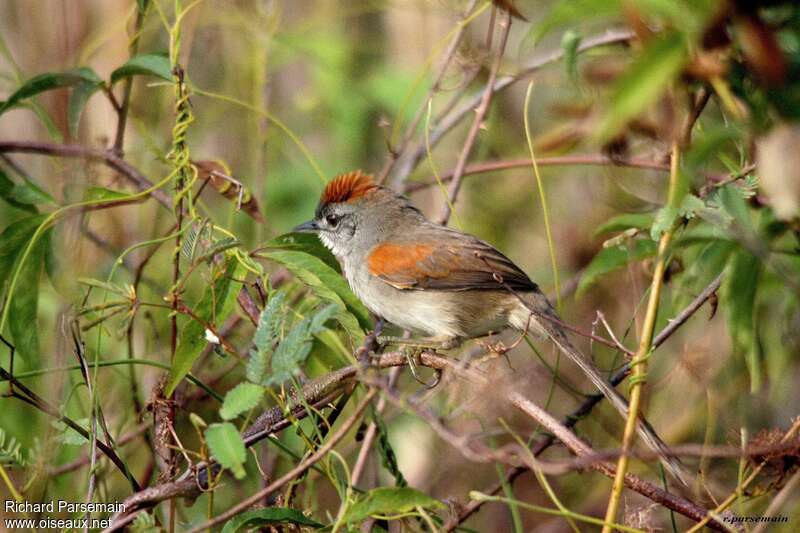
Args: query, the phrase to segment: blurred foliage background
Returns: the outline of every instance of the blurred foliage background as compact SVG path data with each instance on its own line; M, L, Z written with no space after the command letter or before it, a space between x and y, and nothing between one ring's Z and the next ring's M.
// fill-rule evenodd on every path
M168 479L152 417L178 384L172 416L181 447L199 453L215 439L190 413L217 427L244 426L294 384L348 364L370 326L366 313L312 258L330 260L313 241L276 238L310 217L329 177L358 168L376 174L435 219L445 210L447 186L435 183L452 175L495 60L505 14L488 3L450 0L334 1L187 1L178 27L172 1L3 1L0 7L0 289L3 294L1 332L17 349L12 372L59 412L91 432L101 417L131 473L144 486ZM734 445L777 443L800 411L800 300L800 8L790 1L516 1L524 20L514 17L497 77L502 84L477 135L450 224L491 242L521 266L552 298L560 290L561 313L570 324L606 337L599 311L622 343L635 350L643 322L658 240L665 231L673 234L656 324L658 332L708 286L720 290L651 356L644 411L667 442ZM40 410L11 397L0 400L0 457L9 476L0 490L30 500L123 500L132 488L106 458L89 470L87 440ZM393 486L398 478L434 499L466 503L472 490L488 490L509 466L470 462L410 410L387 405L380 415L380 449L369 457L357 488ZM783 488L797 477L797 451L773 463L746 489L740 483L756 461L686 457L698 480L684 493L709 509L739 487L735 513L761 515L778 492L790 522L770 528L792 532L800 519L798 493ZM474 434L494 446L539 436L536 428L496 393L453 379L428 392L405 370L398 375L398 391L426 401L457 433ZM236 503L290 468L310 449L315 425L306 420L227 465L235 474L195 504L177 503L177 530L195 526ZM542 342L483 363L496 387L517 387L559 419L571 413L590 390L580 373ZM304 511L317 522L333 524L358 500L343 464L353 467L360 445L352 434L337 446L339 456L302 479L297 495L284 493L278 503ZM563 516L548 516L514 505L491 503L463 524L477 531L561 531L569 526ZM597 472L577 471L548 479L565 508L602 517L611 483ZM689 521L626 491L620 522L646 530L688 526ZM624 422L603 404L578 424L577 433L599 449L618 449ZM163 183L169 208L134 196L131 181L107 166L106 152L129 163L153 183ZM220 396L249 379L256 392L224 417L215 398L184 379L188 371ZM258 334L235 297L245 279L258 304L280 298ZM503 489L512 500L553 507L548 493L528 474ZM547 201L558 279L554 276L540 197L526 134L526 118ZM609 376L625 362L619 351L575 338ZM181 196L184 210L180 278L174 279L176 211L170 203ZM169 507L161 504L152 518L138 517L136 528L169 527ZM680 153L678 199L668 203L670 154ZM375 527L429 529L429 522L406 518ZM176 105L175 64L181 67L188 100ZM74 157L52 146L88 146L97 154ZM654 464L634 461L633 471L659 480ZM253 352L272 359L272 372L252 368ZM184 307L172 331L176 284ZM466 18L465 31L451 57L446 51ZM75 371L79 359L113 364ZM128 106L127 123L119 134L119 109ZM449 512L421 499L440 520ZM441 125L454 116L460 119L440 138ZM173 338L184 357L176 371ZM382 515L406 514L402 502ZM558 445L543 457L568 456ZM396 470L380 460L396 453ZM221 347L206 341L225 332ZM274 358L285 344L282 370ZM11 371L7 350L1 365Z

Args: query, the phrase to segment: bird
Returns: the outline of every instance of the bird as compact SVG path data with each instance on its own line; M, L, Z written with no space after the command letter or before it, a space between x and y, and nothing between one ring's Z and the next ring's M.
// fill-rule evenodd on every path
M509 328L541 338L548 338L579 367L624 418L628 415L628 404L625 398L605 380L594 364L571 343L556 311L538 286L510 259L491 245L477 237L431 221L405 197L387 187L377 184L370 175L359 170L338 175L327 184L322 193L313 219L294 228L296 232L315 233L323 244L335 256L352 291L373 314L403 329L426 335L420 344L445 350L455 348L465 341ZM665 469L686 486L682 463L668 455L668 447L641 416L637 428L641 439L658 453Z

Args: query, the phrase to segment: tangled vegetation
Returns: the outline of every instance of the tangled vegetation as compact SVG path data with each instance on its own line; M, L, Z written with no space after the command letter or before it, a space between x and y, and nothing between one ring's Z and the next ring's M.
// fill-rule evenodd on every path
M327 2L140 0L133 2L72 2L54 7L13 0L0 7L0 325L3 353L0 359L0 486L8 502L123 504L121 508L76 506L57 511L21 507L2 518L83 520L97 518L96 529L140 531L267 530L393 531L712 530L796 531L800 522L800 359L800 6L790 2L629 0ZM478 235L514 258L551 297L583 350L631 402L624 421L547 342L503 336L504 343L476 341L446 353L426 351L416 359L377 338L376 321L349 288L335 259L313 235L286 233L311 214L326 180L359 167L410 198L431 218ZM647 418L691 473L688 487L668 477L633 432L639 415Z

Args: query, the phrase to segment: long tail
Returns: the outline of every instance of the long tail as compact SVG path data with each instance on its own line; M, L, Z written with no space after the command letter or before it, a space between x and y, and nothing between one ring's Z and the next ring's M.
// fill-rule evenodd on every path
M542 329L558 348L578 366L624 418L628 416L628 402L618 391L608 383L592 362L573 346L562 327L556 322L547 318L559 320L558 315L546 299L541 293L529 293L530 297L523 298L525 305L532 314L537 326ZM641 439L654 451L659 454L663 466L673 477L684 485L688 486L685 475L685 468L677 458L668 456L668 447L657 434L652 426L640 415L637 425L637 432Z

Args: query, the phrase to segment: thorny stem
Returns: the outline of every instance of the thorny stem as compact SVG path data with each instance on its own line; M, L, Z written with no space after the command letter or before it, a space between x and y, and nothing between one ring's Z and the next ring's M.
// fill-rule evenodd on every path
M622 452L617 463L616 473L605 517L604 533L611 533L612 529L611 525L616 519L629 461L629 454L635 439L637 422L642 400L643 386L646 380L648 359L652 351L652 343L662 288L668 250L673 234L673 228L669 228L662 235L659 242L658 253L654 268L650 294L646 311L639 347L631 363L633 371L628 415L623 433ZM668 206L677 207L681 188L679 168L680 154L679 140L673 141L671 164Z

